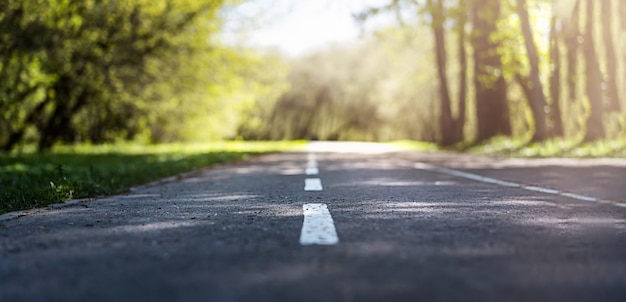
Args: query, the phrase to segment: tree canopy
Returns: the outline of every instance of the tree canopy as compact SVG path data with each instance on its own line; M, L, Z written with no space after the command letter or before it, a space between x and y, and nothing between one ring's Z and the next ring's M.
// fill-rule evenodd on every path
M626 136L626 114L623 109L625 88L618 85L626 80L626 2L613 0L514 0L502 1L480 0L390 0L386 5L368 9L354 15L363 23L374 15L389 14L398 18L398 27L379 30L359 46L346 46L324 51L296 60L289 81L293 87L277 102L273 114L266 119L271 122L261 137L276 138L301 138L386 140L400 138L438 141L442 145L479 142L498 136L517 136L533 143L564 136L585 142ZM394 39L401 31L405 34L402 44Z
M85 141L96 143L120 139L129 140L162 141L192 138L199 132L189 128L207 127L206 116L233 99L235 90L240 96L244 88L240 77L253 65L259 65L252 57L222 44L216 37L221 27L220 9L227 4L225 0L182 1L176 0L124 1L112 0L71 1L61 0L7 0L0 4L0 142L3 149L7 150L24 141L36 141L41 150L49 149L56 141L74 142ZM226 131L213 124L213 129L203 129L208 134L202 138L219 137Z
M355 13L356 19L365 22L374 15L389 14L398 19L398 24L366 33L361 41L342 44L291 59L278 53L224 41L223 36L227 8L250 1L236 0L84 0L7 0L0 2L0 149L10 150L25 143L34 143L43 151L58 142L82 142L99 143L123 140L153 142L234 138L257 139L282 139L377 140L409 139L433 141L446 145L484 141L499 135L523 137L532 142L558 137L576 138L582 142L624 136L626 124L623 83L626 78L626 1L610 0L506 0L390 0L386 5Z

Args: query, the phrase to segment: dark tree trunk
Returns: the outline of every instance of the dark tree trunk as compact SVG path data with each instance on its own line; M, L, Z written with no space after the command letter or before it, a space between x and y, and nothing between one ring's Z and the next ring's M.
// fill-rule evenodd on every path
M528 84L530 94L528 100L534 120L535 130L531 141L538 142L547 139L546 115L545 110L547 103L539 75L539 60L535 42L533 36L525 0L517 0L517 12L520 18L524 40L530 67L530 72Z
M603 97L601 85L602 83L602 75L600 70L594 43L593 27L594 21L594 4L597 0L586 0L586 22L583 47L585 60L585 72L587 78L585 82L586 93L588 97L589 107L590 112L586 122L586 131L584 141L588 142L602 139L605 135L602 118L603 116Z
M62 137L66 136L73 131L71 125L72 117L87 104L88 94L84 89L78 96L72 95L72 91L76 91L76 88L71 87L73 82L66 78L62 77L55 86L56 95L55 108L48 120L39 127L40 137L38 144L38 151L45 151L50 150L57 141Z
M445 36L444 27L445 17L443 9L443 4L441 0L427 0L427 7L432 18L431 27L434 38L439 91L440 116L439 117L440 138L439 142L443 145L450 145L454 143L454 139L453 126L454 122L452 117L450 96L447 77L446 73L447 69L447 54L445 42Z
M572 15L570 19L566 21L564 28L564 40L566 48L567 83L568 95L569 102L575 103L578 98L577 88L578 66L578 57L581 35L579 30L580 0L576 0L572 13Z
M560 82L561 76L561 61L559 47L559 40L557 39L556 24L556 17L551 17L550 32L550 56L552 65L550 79L550 100L551 98L550 109L551 127L549 127L549 136L554 137L560 137L564 136L563 122L562 121L560 104L561 94L560 96L561 88Z
M466 38L466 33L465 28L467 21L467 9L465 5L465 0L459 0L459 12L457 29L458 33L458 56L460 68L458 77L459 83L458 110L458 114L454 122L454 137L456 142L460 142L464 140L464 133L463 133L465 121L467 90L467 67Z
M602 28L604 47L606 55L607 68L606 87L606 109L613 111L620 111L620 103L617 85L617 80L618 62L613 40L612 17L612 6L611 4L612 0L602 0Z
M502 66L501 57L497 50L499 44L492 40L491 34L497 31L496 24L500 14L500 2L489 0L473 0L471 9L473 30L471 40L474 56L474 79L476 99L476 114L478 126L476 140L483 141L498 135L511 135L510 119L507 96L507 86L502 73Z
M17 144L22 141L28 125L32 125L37 123L50 99L46 98L44 101L39 104L31 111L27 117L24 122L24 126L23 126L9 134L8 139L2 147L2 151L11 151L15 146Z
M626 32L626 1L619 1L619 7L620 25L621 31L622 33ZM626 47L622 47L622 62L626 62ZM626 66L623 66L623 70L624 74L622 75L626 80ZM622 34L622 42L621 40L623 46L625 42L626 44L626 39ZM626 90L623 90L624 95L626 95Z

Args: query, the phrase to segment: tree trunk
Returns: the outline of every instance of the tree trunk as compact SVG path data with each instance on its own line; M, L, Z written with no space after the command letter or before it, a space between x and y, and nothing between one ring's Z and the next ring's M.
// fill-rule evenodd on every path
M586 122L586 131L584 141L588 142L598 140L604 137L605 133L602 119L603 115L603 97L601 85L602 81L602 76L598 63L594 42L593 30L594 16L594 2L597 0L586 0L586 22L583 47L585 59L585 71L587 79L585 82L586 93L588 97L589 107L590 112Z
M525 0L517 0L517 12L521 22L522 31L530 67L529 83L528 81L530 96L528 100L534 120L535 131L531 141L536 142L545 140L547 136L546 117L545 110L547 103L539 75L539 59L529 20L529 16Z
M620 36L622 45L626 45L626 32L626 1L619 1L619 6L620 26L621 32ZM625 62L626 65L626 47L622 46L622 62ZM626 66L623 66L623 70L624 74L622 74L624 80L625 78L626 80ZM622 90L624 96L625 94L626 97L626 90Z
M447 58L447 53L445 43L444 23L445 19L442 0L427 0L427 6L432 18L431 27L434 36L437 71L439 87L439 94L440 114L439 118L440 134L440 144L445 145L450 145L454 143L453 124L454 122L452 116L448 83L446 72Z
M462 142L464 139L464 134L463 132L465 123L467 86L467 58L465 41L466 43L466 33L465 28L467 21L467 9L465 5L465 0L459 0L459 12L457 29L458 33L458 58L460 67L458 77L459 83L458 110L458 114L454 122L454 138L456 142Z
M612 19L612 9L611 4L612 0L602 0L602 30L607 66L607 72L606 83L607 87L605 104L607 109L613 111L620 111L620 103L617 85L617 80L618 62L614 46L613 38Z
M549 128L549 136L554 137L564 137L564 132L560 105L561 93L561 87L560 83L561 75L561 61L559 47L559 40L557 39L556 24L556 18L554 15L551 19L550 30L550 56L552 64L550 79L550 95L551 103L550 116L552 125Z
M88 92L83 88L79 95L73 96L71 92L77 89L71 87L73 82L67 78L61 77L55 86L56 96L54 103L56 107L48 120L39 127L40 137L38 143L38 151L45 151L50 150L53 146L61 137L66 136L69 132L73 131L71 125L72 117L87 104L88 98Z
M472 0L472 22L473 28L471 38L474 57L474 80L476 100L476 114L478 125L476 140L480 142L498 135L511 135L511 130L507 94L507 86L502 73L502 66L501 57L497 50L498 43L492 40L491 34L497 31L496 24L500 14L500 1L484 0Z
M580 0L576 0L572 13L572 15L570 19L566 21L564 28L564 42L566 47L567 67L567 80L568 98L571 103L575 103L578 98L577 88L578 66L578 55L581 36L579 29Z
M36 124L38 119L39 119L50 99L46 98L42 102L35 107L29 114L25 120L23 126L9 134L8 140L4 144L1 149L4 151L11 151L15 146L17 144L22 141L23 137L24 136L28 126L31 125Z

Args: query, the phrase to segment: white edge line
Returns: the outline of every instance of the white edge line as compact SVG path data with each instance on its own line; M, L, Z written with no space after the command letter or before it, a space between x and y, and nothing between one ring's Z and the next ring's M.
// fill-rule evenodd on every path
M539 187L537 186L521 186L521 188L531 191L539 192L544 193L556 195L560 195L561 193L560 191L552 189Z
M596 202L599 200L596 198L582 195L570 193L567 193L565 192L560 194L562 196L571 198L579 200L592 202Z
M520 188L521 186L520 184L512 182L506 181L502 181L498 180L496 184L507 187Z
M544 193L548 194L561 196L583 201L600 203L613 205L616 206L626 208L626 203L598 199L598 198L560 191L553 189L534 186L527 186L512 182L499 180L494 178L485 177L475 174L451 169L439 167L424 163L415 163L414 168L422 170L425 170L442 173L490 184L500 185L501 186L514 187L536 192Z

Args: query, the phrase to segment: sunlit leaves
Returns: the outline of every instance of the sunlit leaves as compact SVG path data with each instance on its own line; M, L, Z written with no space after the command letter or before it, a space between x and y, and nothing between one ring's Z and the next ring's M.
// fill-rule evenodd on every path
M94 142L133 138L140 135L151 140L180 139L180 122L186 114L197 113L208 119L215 99L237 89L238 67L239 54L219 45L219 41L213 38L220 28L219 9L227 1L221 0L192 1L146 0L121 1L117 0L83 1L55 0L48 1L30 0L9 0L3 4L0 32L0 109L7 122L0 123L0 145L7 149L22 141L37 139L43 149L58 140L86 140ZM166 135L161 135L158 128L168 123L173 125ZM170 111L160 107L177 109L180 113L178 121L174 121ZM216 86L227 92L214 93ZM26 133L37 134L30 137Z

